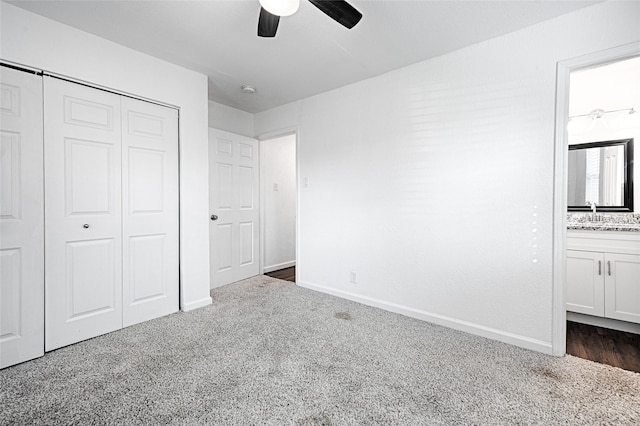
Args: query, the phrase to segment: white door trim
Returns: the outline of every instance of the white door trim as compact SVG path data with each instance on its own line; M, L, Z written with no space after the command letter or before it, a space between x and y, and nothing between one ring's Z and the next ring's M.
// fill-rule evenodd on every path
M552 354L556 356L564 356L566 349L566 311L565 298L566 270L565 265L566 249L567 175L568 171L567 158L568 136L566 131L569 114L569 103L570 73L575 70L597 66L630 58L640 55L640 41L615 48L597 52L561 61L557 65L555 141L553 212L553 257L552 314Z
M300 192L301 188L300 179L300 134L298 126L288 127L275 131L269 132L256 136L259 142L260 148L264 142L276 138L293 135L295 139L296 194L296 212L295 235L295 253L296 281L300 281L296 278L300 275L300 228L299 224L300 214ZM265 246L264 248L265 237L264 233L265 229L264 225L265 219L264 205L262 201L264 199L264 188L261 182L260 189L260 221L261 233L260 256L260 275L271 271L265 271L264 264ZM259 168L262 170L260 163Z

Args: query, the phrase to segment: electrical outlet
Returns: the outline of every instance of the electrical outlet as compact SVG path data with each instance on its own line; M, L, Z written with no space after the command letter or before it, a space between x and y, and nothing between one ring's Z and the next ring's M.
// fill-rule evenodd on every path
M357 282L357 275L355 271L351 271L350 274L350 282L356 284Z
M273 191L278 191L278 183L273 183Z
M309 186L309 181L308 177L304 177L303 180L303 187L308 188Z

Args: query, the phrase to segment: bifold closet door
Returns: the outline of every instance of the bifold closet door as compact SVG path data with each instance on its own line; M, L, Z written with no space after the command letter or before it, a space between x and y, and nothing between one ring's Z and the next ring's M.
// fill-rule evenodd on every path
M120 96L107 92L45 76L44 92L45 140L45 222L46 350L51 350L121 328L122 324L122 268L121 169L121 119Z
M173 109L130 98L122 97L123 159L123 320L124 327L177 311L179 307L178 266L179 262L178 243L178 112Z
M0 369L44 355L44 258L43 241L44 233L43 202L42 77L37 75L0 66L0 192Z
M177 311L179 307L178 200L178 112L173 109L54 78L45 78L45 99L46 299L46 350L50 350Z

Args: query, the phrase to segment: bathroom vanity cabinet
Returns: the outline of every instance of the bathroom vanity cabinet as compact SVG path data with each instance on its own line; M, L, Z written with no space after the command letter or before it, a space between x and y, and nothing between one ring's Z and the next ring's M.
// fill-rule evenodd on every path
M569 230L567 242L566 285L566 306L568 311L640 324L640 232L576 231Z

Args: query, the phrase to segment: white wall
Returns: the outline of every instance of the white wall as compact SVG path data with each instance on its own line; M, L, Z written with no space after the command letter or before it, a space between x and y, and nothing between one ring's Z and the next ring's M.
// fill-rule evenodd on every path
M180 242L181 307L186 310L193 309L211 303L209 293L208 186L207 97L207 78L203 75L146 55L2 2L1 6L0 58L9 61L80 79L93 84L112 88L139 96L178 106L180 110Z
M295 265L296 195L296 156L295 152L296 138L295 134L262 141L260 142L260 165L262 196L261 202L263 215L261 224L263 228L263 266L266 273ZM277 184L277 189L273 187Z
M219 129L249 137L254 137L254 114L250 113L224 105L209 100L208 105L208 127Z
M640 40L640 2L616 2L599 4L468 48L256 115L255 128L257 136L284 128L299 127L299 176L310 185L299 190L299 256L297 260L298 284L551 354L552 328L552 238L556 65L558 61ZM350 271L357 272L357 284L349 283Z

